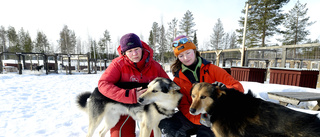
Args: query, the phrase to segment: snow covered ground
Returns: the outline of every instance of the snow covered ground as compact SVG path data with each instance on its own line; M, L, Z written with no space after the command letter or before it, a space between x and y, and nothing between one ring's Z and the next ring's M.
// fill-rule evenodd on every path
M77 94L84 91L91 91L96 87L102 72L98 72L98 74L85 74L75 73L71 75L66 75L65 73L44 75L46 73L32 72L22 74L21 76L16 73L0 74L0 137L18 137L22 136L31 137L82 137L86 135L88 124L88 119L86 114L77 108L75 101ZM278 101L268 99L267 93L272 91L277 92L297 91L300 92L320 92L319 89L302 88L300 87L271 84L262 84L254 82L247 82L241 81L246 91L250 88L257 97L274 102ZM316 114L320 115L320 111L313 111L306 109L300 109L299 107L304 108L312 107L317 103L313 101L314 102L301 103L298 107L292 106L289 107L299 111L303 111L307 113ZM98 137L98 130L96 130L95 137ZM137 135L139 134L139 130L137 127ZM172 77L172 75L168 73L168 75ZM110 136L108 132L107 136Z

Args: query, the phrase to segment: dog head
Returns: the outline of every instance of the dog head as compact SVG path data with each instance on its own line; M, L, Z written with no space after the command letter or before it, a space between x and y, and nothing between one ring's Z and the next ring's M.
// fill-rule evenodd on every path
M190 114L195 115L197 115L201 113L205 113L209 112L210 107L214 102L216 99L220 97L224 94L226 94L226 92L221 90L218 86L216 87L209 83L203 82L194 84L191 90L192 103L189 110Z
M176 90L180 90L180 87L171 80L166 78L158 77L156 78L148 84L148 87L146 92L145 92L139 97L138 102L141 104L149 104L155 102L164 102L168 101L173 100L177 97L179 101L182 96L183 95Z

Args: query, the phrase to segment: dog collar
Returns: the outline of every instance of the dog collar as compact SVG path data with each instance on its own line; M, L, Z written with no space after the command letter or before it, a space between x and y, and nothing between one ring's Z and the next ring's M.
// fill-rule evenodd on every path
M156 109L160 114L170 117L172 117L175 112L174 110L168 110L164 108L159 107L155 102L154 105Z

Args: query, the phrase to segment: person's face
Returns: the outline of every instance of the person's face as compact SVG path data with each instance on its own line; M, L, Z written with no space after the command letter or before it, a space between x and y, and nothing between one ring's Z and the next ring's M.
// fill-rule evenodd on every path
M195 62L196 58L196 55L193 49L188 49L190 50L187 50L183 52L182 52L178 55L178 59L186 66L190 66L191 65Z
M126 51L125 54L132 62L137 63L141 60L142 54L142 48L138 47L134 48L133 48Z

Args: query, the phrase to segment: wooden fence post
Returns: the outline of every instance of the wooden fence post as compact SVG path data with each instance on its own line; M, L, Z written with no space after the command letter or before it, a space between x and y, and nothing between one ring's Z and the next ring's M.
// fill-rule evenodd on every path
M18 66L19 74L22 74L22 70L21 57L21 53L16 53L16 54L18 57Z
M2 59L3 53L0 53L0 74L4 73L3 72L3 66Z

